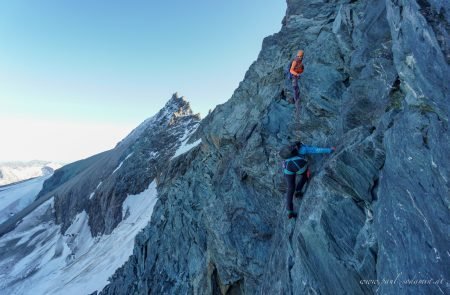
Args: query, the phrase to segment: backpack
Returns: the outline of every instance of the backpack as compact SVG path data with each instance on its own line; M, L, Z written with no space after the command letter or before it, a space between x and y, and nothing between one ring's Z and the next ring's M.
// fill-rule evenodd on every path
M301 142L297 142L297 143L289 145L284 146L280 149L279 154L280 157L284 159L288 159L293 157L298 156L298 152L302 144Z

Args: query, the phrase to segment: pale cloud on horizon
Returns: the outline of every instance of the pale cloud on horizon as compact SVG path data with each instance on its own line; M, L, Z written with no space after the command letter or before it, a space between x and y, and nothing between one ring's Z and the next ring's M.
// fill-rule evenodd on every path
M121 140L137 126L121 124L90 122L81 122L44 119L16 118L0 118L1 137L0 144L0 161L19 161L42 160L68 163L83 159L113 148Z

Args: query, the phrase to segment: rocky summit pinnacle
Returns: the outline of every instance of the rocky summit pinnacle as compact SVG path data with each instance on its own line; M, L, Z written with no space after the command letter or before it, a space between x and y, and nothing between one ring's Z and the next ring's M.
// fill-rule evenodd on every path
M175 118L186 116L192 116L195 120L200 121L201 119L200 114L194 114L190 106L190 103L182 96L178 96L178 93L174 93L170 99L166 103L162 109L158 111L155 115L149 118L142 123L137 127L126 137L122 141L117 144L120 145L127 145L139 138L144 131L150 126L154 125L163 124L161 125L167 124L171 125L179 121Z
M450 293L449 221L450 216L448 147L450 143L448 128L448 109L450 77L448 44L450 8L449 1L414 0L300 1L287 0L287 11L280 32L264 39L261 52L228 102L219 106L203 120L197 132L202 142L201 148L192 150L169 164L161 173L158 185L159 200L149 225L137 236L133 255L110 279L101 294L443 294ZM325 157L316 157L308 163L313 175L302 199L293 203L299 217L295 220L287 218L284 195L285 187L278 152L283 145L299 140L306 144L338 147L335 153ZM301 112L296 116L294 105L288 103L292 82L286 83L284 70L300 49L304 50L304 71L300 78Z
M178 96L178 93L174 93L172 97L165 105L161 112L176 116L183 116L192 115L193 113L189 102L182 96Z

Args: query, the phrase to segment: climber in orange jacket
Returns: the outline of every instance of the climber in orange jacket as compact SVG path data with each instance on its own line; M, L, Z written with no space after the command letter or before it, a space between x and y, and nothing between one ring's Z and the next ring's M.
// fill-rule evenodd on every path
M299 112L300 108L299 107L300 102L299 91L298 81L300 74L302 74L304 70L304 66L302 62L303 58L304 52L303 50L299 50L295 59L292 61L290 69L290 73L292 78L292 83L294 94L294 100L296 107L297 112Z

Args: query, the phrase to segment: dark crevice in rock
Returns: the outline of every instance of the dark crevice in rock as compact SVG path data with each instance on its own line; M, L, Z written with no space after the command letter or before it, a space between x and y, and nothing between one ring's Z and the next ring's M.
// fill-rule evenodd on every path
M228 286L228 289L225 294L228 295L239 295L244 294L243 290L242 289L243 284L244 286L243 279L241 279Z
M246 171L242 170L241 172L240 170L240 177L241 181L245 181L248 177L248 175Z
M366 201L364 200L352 198L352 199L356 205L359 210L365 215L366 215Z
M392 89L390 90L395 91L401 90L400 89L401 82L399 76L397 76L394 82L391 87Z
M374 181L373 185L370 191L371 197L372 197L372 201L374 201L378 200L378 192L379 178L376 178Z
M144 243L143 250L143 260L146 261L147 259L147 247Z
M254 125L251 129L248 135L246 136L245 141L248 141L249 139L252 135L256 128L257 128L258 124L254 124Z
M386 113L387 112L391 110L399 110L403 109L403 104L402 106L405 96L405 95L402 91L400 85L401 87L401 81L398 75L391 87L391 90L388 96L390 102L386 109Z
M421 181L418 181L418 185L422 188L422 190L426 192L427 190L424 186Z
M424 147L429 150L430 148L428 142L428 126L421 128L422 138L422 142Z
M392 128L394 124L394 120L391 120L388 125L386 129L387 130Z
M212 293L214 295L222 295L221 289L220 286L221 285L217 270L214 266L214 269L210 279L211 283Z
M354 15L354 11L352 8L350 11L350 19L349 17L350 23L350 27L353 28L356 26L354 24L355 20Z
M348 76L343 82L346 88L348 88L350 85L350 76Z

